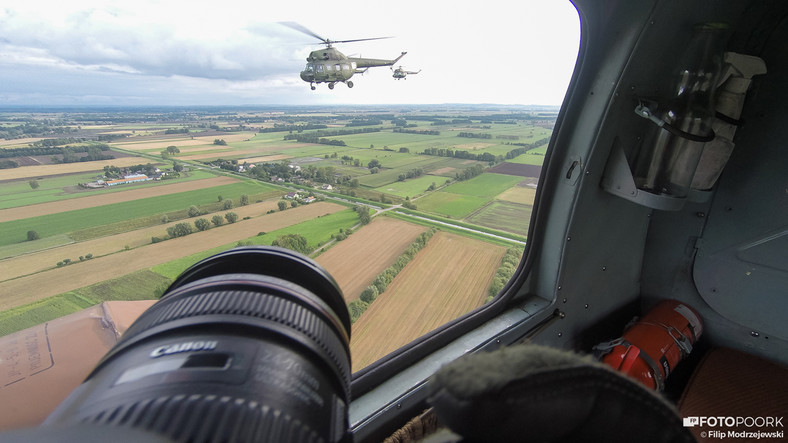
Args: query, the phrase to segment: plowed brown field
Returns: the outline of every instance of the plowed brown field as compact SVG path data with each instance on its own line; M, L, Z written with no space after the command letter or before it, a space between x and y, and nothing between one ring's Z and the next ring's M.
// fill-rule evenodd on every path
M480 241L439 231L407 266L401 271L384 292L379 296L352 326L351 353L354 372L430 331L482 305L488 294L488 288L505 252L505 248Z
M269 232L289 226L327 214L345 210L346 206L325 202L319 202L239 222L178 238L66 266L0 283L0 311L26 304L48 297L137 271L199 252L253 236L262 231Z
M370 224L365 226L345 240L340 242L324 253L317 257L316 261L324 267L335 279L344 293L346 303L358 298L363 290L373 281L378 274L393 264L402 253L422 232L427 231L425 227L386 217L376 217Z
M129 201L218 186L237 182L238 180L232 177L223 176L212 178L175 183L167 185L128 190L123 192L105 193L76 198L0 210L0 222L3 222L69 211L89 208L109 204Z

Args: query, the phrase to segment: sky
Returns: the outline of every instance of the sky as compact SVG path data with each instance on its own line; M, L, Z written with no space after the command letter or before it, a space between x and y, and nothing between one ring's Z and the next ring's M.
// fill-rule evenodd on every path
M126 1L66 0L56 1L24 0L0 5L0 106L32 105L37 106L168 106L487 103L529 105L561 105L577 56L580 32L577 12L568 0L472 0L351 0L211 1L140 0ZM344 55L392 59L405 50L409 53L395 65L421 73L396 81L388 67L375 68L353 76L354 89L340 83L331 91L323 83L314 91L299 77L310 51L322 48L319 40L282 25L286 21L296 22L324 38L339 40L378 37L393 37L388 39L335 45Z

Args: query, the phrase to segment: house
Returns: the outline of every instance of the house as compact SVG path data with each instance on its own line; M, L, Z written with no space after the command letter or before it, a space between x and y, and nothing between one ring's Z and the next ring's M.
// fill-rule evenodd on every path
M284 198L289 199L294 199L299 197L298 193L294 192L288 192L284 197Z
M314 196L310 196L306 198L303 201L304 204L308 204L315 201L317 199Z
M334 188L329 184L325 184L320 188L323 190L331 190Z

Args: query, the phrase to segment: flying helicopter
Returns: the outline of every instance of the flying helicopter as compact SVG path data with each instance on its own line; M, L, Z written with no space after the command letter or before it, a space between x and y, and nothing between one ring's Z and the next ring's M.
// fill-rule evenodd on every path
M407 75L414 75L420 73L421 70L417 71L407 71L402 68L402 66L400 66L395 69L391 68L393 72L393 78L398 79L396 80L402 79L406 79Z
M322 37L301 25L293 22L281 22L281 24L318 39L327 46L323 49L312 51L307 58L307 64L304 70L300 72L301 79L310 84L312 90L316 90L316 84L323 83L328 83L329 89L334 89L335 84L341 82L351 88L355 85L350 79L355 73L363 74L370 67L392 66L407 53L403 51L399 56L391 60L355 57L348 57L335 48L332 44L386 39L392 37L381 37L345 40L339 40L335 41Z

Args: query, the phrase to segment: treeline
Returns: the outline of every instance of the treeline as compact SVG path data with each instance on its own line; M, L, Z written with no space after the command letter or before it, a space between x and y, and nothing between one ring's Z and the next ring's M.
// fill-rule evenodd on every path
M187 134L190 132L188 128L170 128L165 131L165 134Z
M262 128L257 132L262 133L285 132L295 131L300 132L305 130L324 129L329 127L324 124L305 124L299 125L281 124L275 123L273 127L266 128Z
M316 131L316 135L321 136L330 136L351 135L356 134L369 133L380 132L382 128L374 128L366 127L368 128L348 129L341 129L328 131L320 130Z
M98 147L90 146L87 149L87 154L83 156L77 156L73 149L66 147L62 149L62 158L51 157L53 163L58 163L63 164L70 163L83 162L114 159L115 157L111 155L105 155Z
M492 139L492 134L488 133L482 133L464 132L460 132L456 135L459 137L471 138L488 139Z
M488 162L497 162L502 160L502 156L500 159L494 155L487 152L479 154L475 154L464 150L455 150L443 148L437 148L431 147L425 149L422 154L426 155L448 157L463 159L467 159Z
M505 156L506 159L511 159L516 157L527 152L528 151L544 145L548 143L551 137L547 137L537 141L533 143L528 144L524 143L514 143L511 145L521 146L520 148L516 148L507 152Z
M519 264L521 258L523 254L523 250L518 248L508 248L494 277L489 288L489 294L486 300L487 303L492 300L503 288L513 276Z
M348 306L351 318L351 322L355 322L378 296L384 292L387 287L401 270L414 258L419 251L425 247L429 240L437 230L434 227L429 230L421 234L403 253L392 265L377 276L370 286L365 289L361 294L360 299L352 301Z
M484 173L484 168L481 164L477 164L466 168L461 172L455 173L455 179L459 181L468 180Z
M422 135L440 135L440 131L436 130L416 130L400 128L395 128L394 127L393 132L398 133L402 133Z
M308 143L329 145L336 146L346 146L346 143L342 140L334 139L322 138L316 134L312 133L310 134L289 134L284 137L284 140L294 140L300 143Z
M25 123L25 124L0 128L0 138L11 139L33 136L39 136L51 134L73 133L79 131L75 128L58 125L30 123Z
M110 149L108 145L103 143L95 143L90 145L78 146L67 146L63 147L47 146L32 146L21 148L6 148L0 149L0 158L9 158L27 156L54 155L63 154L66 149L70 150L73 153L82 153L89 152L90 148L95 148L101 151L107 151Z
M421 168L417 168L408 171L404 173L399 174L398 179L398 181L405 181L405 180L419 177L423 175L423 169Z
M370 118L371 119L355 119L346 124L346 127L365 126L371 126L380 125L384 122L382 120Z

